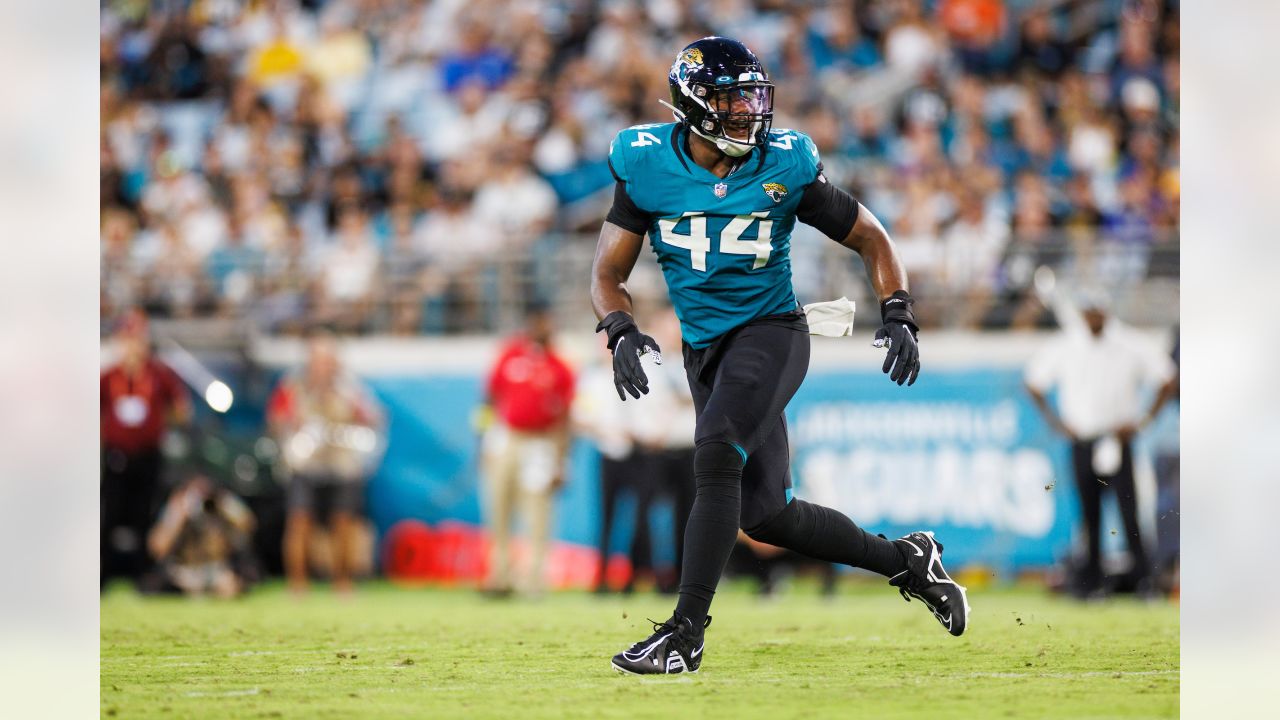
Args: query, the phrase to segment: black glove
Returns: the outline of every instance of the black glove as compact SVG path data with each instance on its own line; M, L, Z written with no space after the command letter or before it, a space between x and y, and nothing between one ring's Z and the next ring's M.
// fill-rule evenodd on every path
M596 328L597 332L606 331L608 336L608 347L613 354L614 383L620 398L625 401L627 392L636 399L649 391L647 376L640 362L640 356L645 353L652 353L656 362L661 365L661 349L653 338L641 333L630 315L622 311L615 311L604 318Z
M888 349L882 369L884 373L890 373L890 380L901 386L905 382L908 386L914 384L920 370L919 351L917 342L918 330L911 307L914 301L906 291L900 290L881 302L882 327L875 332L873 346Z

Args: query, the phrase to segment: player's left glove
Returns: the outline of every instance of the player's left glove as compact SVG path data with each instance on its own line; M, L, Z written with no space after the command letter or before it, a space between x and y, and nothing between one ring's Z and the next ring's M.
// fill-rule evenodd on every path
M661 354L659 344L651 337L641 333L630 315L622 311L615 311L604 318L597 327L596 331L605 331L608 336L608 348L613 352L613 366L615 387L621 400L625 401L627 392L635 399L649 392L647 376L639 359L645 353L652 353L656 363L661 364Z
M911 307L914 301L906 291L899 289L881 303L882 327L875 333L873 346L888 349L882 369L884 373L890 373L890 380L900 385L913 385L920 371L919 353L917 341L918 329Z

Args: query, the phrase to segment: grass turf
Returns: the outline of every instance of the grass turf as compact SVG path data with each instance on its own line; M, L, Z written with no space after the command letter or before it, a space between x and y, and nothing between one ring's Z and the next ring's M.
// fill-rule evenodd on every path
M652 595L600 598L578 593L555 594L536 602L482 600L469 590L407 590L377 583L347 599L319 589L299 601L272 586L233 602L140 597L123 590L109 592L101 602L101 708L103 716L127 718L291 718L466 717L470 718L617 717L763 718L820 717L1038 718L1169 717L1178 715L1179 623L1177 605L1117 600L1089 606L1052 598L1033 588L970 592L974 614L965 637L951 638L919 602L906 603L886 586L850 582L830 601L802 587L766 602L731 584L716 597L703 670L695 676L650 677L620 676L609 668L609 656L652 631L645 619L669 615L672 599Z

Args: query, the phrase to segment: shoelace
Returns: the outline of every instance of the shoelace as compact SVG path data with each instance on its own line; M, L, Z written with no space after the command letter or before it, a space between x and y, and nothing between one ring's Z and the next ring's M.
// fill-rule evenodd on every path
M669 631L674 634L679 627L670 619L663 622L654 621L650 618L646 618L653 626L654 632L647 638L632 645L631 650L647 645L660 635Z

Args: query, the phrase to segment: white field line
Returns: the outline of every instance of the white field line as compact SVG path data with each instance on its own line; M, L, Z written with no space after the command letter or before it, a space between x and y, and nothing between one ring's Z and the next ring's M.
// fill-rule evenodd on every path
M1132 677L1174 675L1179 674L1181 670L1171 669L1163 670L1137 671L1093 671L1072 673L1066 672L1045 672L1041 673L1029 672L980 672L948 675L944 677L959 679L994 678L999 679L1028 678L1076 679L1081 678L1112 677Z

